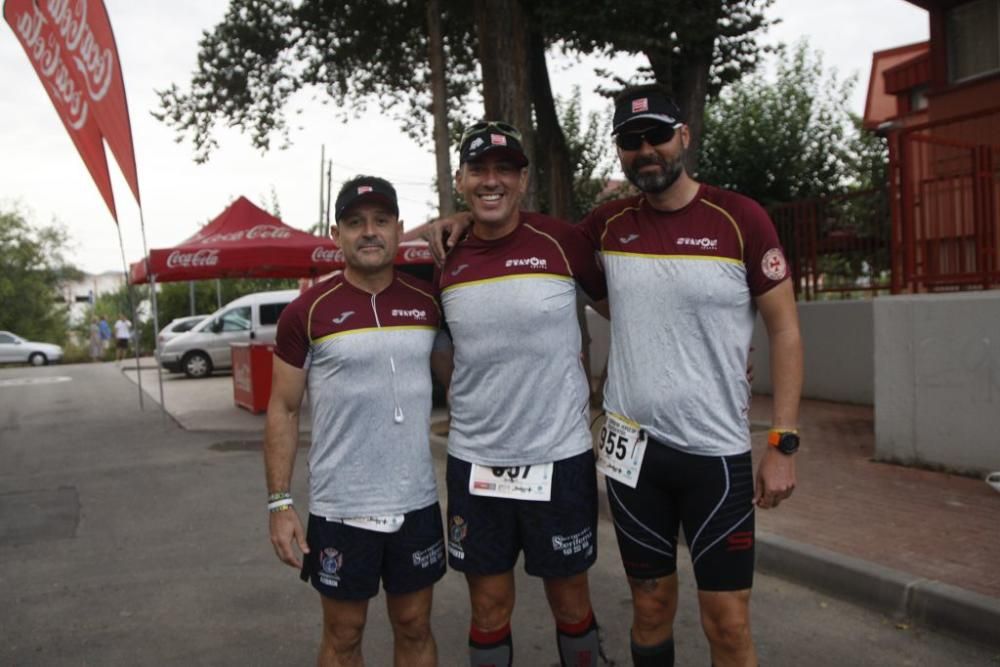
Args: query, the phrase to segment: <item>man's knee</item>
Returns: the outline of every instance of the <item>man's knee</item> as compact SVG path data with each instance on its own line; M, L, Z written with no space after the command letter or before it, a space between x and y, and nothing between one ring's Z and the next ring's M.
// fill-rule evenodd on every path
M630 579L633 594L634 626L641 631L650 631L672 625L677 607L677 598L676 579L671 577L660 579Z
M359 622L355 620L335 619L337 620L324 620L323 627L323 642L333 650L338 656L351 656L360 652L365 625L364 621Z
M412 608L395 613L390 619L394 634L400 640L413 643L424 643L432 636L429 610Z
M545 579L544 584L548 601L554 618L558 623L576 624L586 619L591 612L591 605L587 573L571 576L573 577Z
M711 645L716 649L733 653L745 651L752 645L748 610L737 606L724 609L714 608L702 609L701 620L706 637Z
M473 624L482 631L493 631L503 627L510 622L515 600L512 575L499 575L487 577L469 577L471 610Z

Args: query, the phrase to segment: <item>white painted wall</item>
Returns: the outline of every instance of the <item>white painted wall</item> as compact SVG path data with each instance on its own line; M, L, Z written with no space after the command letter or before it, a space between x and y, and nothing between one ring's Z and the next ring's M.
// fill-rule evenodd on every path
M799 302L798 308L804 355L804 375L803 398L858 404L871 405L874 400L872 299L839 301ZM754 376L753 389L755 393L769 394L773 391L769 365L770 359L766 330L759 314L752 341L753 348Z
M1000 469L1000 291L973 293L880 297L874 301L875 353L875 408L876 458L882 460L944 466L955 471L980 472Z

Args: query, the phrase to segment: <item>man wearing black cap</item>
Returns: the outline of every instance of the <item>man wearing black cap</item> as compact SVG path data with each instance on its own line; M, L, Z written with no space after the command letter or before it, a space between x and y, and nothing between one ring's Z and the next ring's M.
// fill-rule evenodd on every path
M577 227L603 258L611 314L611 344L605 402L607 421L598 444L598 468L605 473L618 542L633 595L632 655L635 665L673 665L672 626L677 607L676 549L679 526L683 526L697 581L702 620L715 665L755 665L756 659L749 628L749 598L753 575L754 507L772 508L791 495L795 485L796 425L802 374L801 344L794 297L786 262L771 221L759 205L746 197L695 181L685 172L684 159L689 141L688 128L667 91L656 85L627 89L616 98L613 132L623 172L642 194L599 206ZM753 477L748 422L750 388L745 368L756 311L760 312L768 332L774 392L769 447ZM452 247L463 226L453 222L434 226L430 239L436 254L442 254L441 231L450 226Z
M271 542L280 560L296 568L319 591L324 614L319 665L361 665L361 645L369 599L376 596L381 579L394 635L395 665L436 665L438 656L430 627L432 586L445 572L445 546L429 442L431 395L430 362L441 320L440 307L429 284L393 270L401 228L395 191L385 179L363 176L345 183L336 199L333 238L344 253L345 271L307 290L281 313L277 331L271 399L268 408L264 449ZM308 533L304 532L289 491L298 439L298 417L304 391L308 385L312 416L312 441L308 456L310 496Z
M512 653L510 622L515 598L513 568L522 551L526 573L542 578L557 628L557 647L563 665L596 666L600 657L597 627L590 601L587 571L596 559L596 477L588 419L589 386L580 362L581 338L575 311L578 284L593 298L603 298L605 290L593 250L569 225L543 215L519 211L528 183L527 160L517 129L499 121L474 124L462 137L456 185L471 210L472 226L438 271L442 305L454 346L454 370L451 380L451 419L447 461L449 563L466 575L471 597L470 665L511 665Z
M645 86L626 90L616 98L613 131L623 172L642 194L598 206L579 226L602 256L608 287L611 316L611 345L604 405L608 420L599 445L598 468L604 472L620 550L633 595L632 653L635 665L673 665L672 625L677 607L676 555L679 525L683 527L698 586L702 622L715 666L757 664L749 624L749 600L754 568L754 507L774 508L794 490L798 408L802 373L801 346L794 296L784 256L771 220L759 205L746 197L692 180L683 166L690 135L680 112L663 87ZM745 370L757 310L768 330L774 395L769 448L753 477L748 420L750 389Z

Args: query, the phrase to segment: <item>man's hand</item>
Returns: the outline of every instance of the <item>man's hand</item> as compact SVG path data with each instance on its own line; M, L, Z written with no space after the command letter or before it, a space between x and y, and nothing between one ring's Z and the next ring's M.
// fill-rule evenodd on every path
M777 507L781 501L791 496L796 484L794 455L785 455L768 445L768 449L759 465L756 478L754 503L758 508L769 509Z
M422 237L428 242L430 250L438 266L443 265L448 249L453 248L466 230L473 222L471 214L467 212L460 212L448 217L438 219L429 225Z
M290 566L301 569L303 563L294 550L295 544L303 554L309 554L309 549L305 539L305 533L297 513L294 509L284 511L270 512L269 519L270 539L273 547L279 559Z

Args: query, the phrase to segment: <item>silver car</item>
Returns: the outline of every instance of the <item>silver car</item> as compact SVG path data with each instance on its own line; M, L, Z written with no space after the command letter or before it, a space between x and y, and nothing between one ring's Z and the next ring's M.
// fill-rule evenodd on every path
M274 342L278 319L285 307L299 295L299 290L281 290L246 295L229 303L202 321L187 332L179 335L161 346L159 360L162 367L170 372L182 372L192 378L206 377L215 370L232 368L231 347L234 343L253 343L268 344Z
M5 331L0 331L0 363L29 363L34 366L43 366L49 363L62 361L63 356L63 349L58 345L47 343L29 341L13 333Z
M161 346L170 340L183 333L189 331L209 315L198 315L175 318L162 328L157 337L158 342Z

